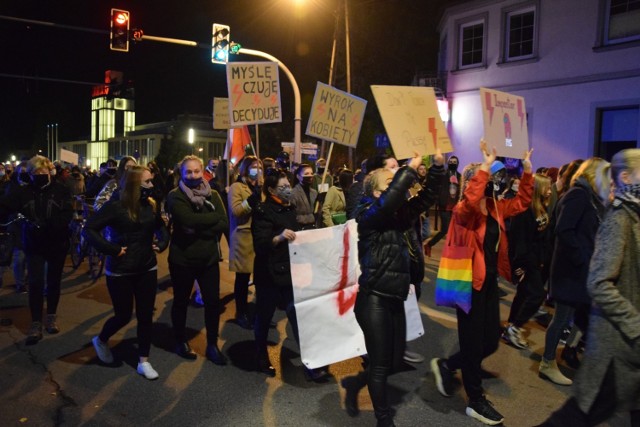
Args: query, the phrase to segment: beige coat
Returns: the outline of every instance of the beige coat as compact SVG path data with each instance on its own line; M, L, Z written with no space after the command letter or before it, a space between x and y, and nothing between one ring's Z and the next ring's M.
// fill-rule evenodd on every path
M331 186L328 191L323 206L322 210L323 218L323 223L325 227L330 227L335 225L332 218L333 214L346 212L346 204L344 192L341 188L335 186Z
M243 182L235 182L230 187L228 193L228 202L230 225L229 264L229 270L240 273L252 273L255 254L253 244L253 240L251 231L252 215L252 210L247 201L252 192L249 186Z

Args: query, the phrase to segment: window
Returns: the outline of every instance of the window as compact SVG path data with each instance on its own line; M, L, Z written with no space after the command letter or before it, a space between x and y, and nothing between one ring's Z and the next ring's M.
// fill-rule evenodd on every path
M485 65L485 41L486 37L485 24L486 19L481 18L459 24L458 65L459 69L473 68Z
M615 153L623 149L639 147L640 124L640 107L637 105L635 106L603 108L597 110L598 116L596 139L597 144L596 155L609 161Z
M605 17L603 37L604 44L616 44L631 41L640 40L640 0L605 0Z
M536 6L531 6L524 9L521 8L517 10L506 11L504 17L504 61L527 59L537 56L537 29Z

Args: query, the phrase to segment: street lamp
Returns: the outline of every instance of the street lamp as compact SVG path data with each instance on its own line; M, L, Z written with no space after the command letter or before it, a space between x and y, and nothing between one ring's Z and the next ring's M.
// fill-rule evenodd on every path
M188 131L188 140L189 144L193 144L195 139L195 132L193 128L190 128Z

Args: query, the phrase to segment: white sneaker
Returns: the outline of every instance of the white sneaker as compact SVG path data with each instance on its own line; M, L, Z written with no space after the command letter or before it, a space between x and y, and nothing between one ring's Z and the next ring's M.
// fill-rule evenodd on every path
M99 360L106 364L110 364L114 361L112 353L107 343L101 341L98 336L94 336L92 340L93 345Z
M504 338L507 342L520 349L525 349L529 347L529 343L523 336L523 329L515 326L516 325L510 324L504 333Z
M157 373L149 362L140 362L142 363L138 363L137 369L137 373L143 376L147 379L150 380L154 380L158 378L159 374Z
M425 360L424 356L421 355L417 353L407 350L405 350L403 358L405 362L412 363L421 363Z

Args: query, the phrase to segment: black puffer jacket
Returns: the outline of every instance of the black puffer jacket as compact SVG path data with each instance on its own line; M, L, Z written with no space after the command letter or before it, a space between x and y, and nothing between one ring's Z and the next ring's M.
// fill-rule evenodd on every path
M254 268L254 279L257 286L292 286L288 242L286 241L273 245L273 238L287 229L299 232L299 226L296 220L296 211L293 205L286 206L279 203L271 197L267 197L263 203L258 204L253 213L252 224L252 234L255 253Z
M420 214L434 204L437 198L438 180L429 179L425 188L414 197L407 199L408 190L417 181L417 173L409 167L403 167L395 175L389 186L378 199L372 198L364 198L356 210L355 218L358 224L359 240L358 244L359 260L362 273L359 279L360 290L384 297L406 300L411 280L410 230L419 218ZM423 256L419 253L414 255Z
M7 194L3 197L1 210L6 213L21 213L29 220L22 223L22 243L26 253L32 253L45 254L54 251L67 250L70 232L69 225L73 212L71 191L64 185L54 181L43 189L39 189L30 184L22 186L12 184L8 189ZM0 216L5 216L4 212Z
M83 232L88 241L99 251L107 255L106 264L106 273L114 275L129 275L143 273L150 270L157 265L155 252L153 248L154 243L162 251L167 248L169 241L169 234L161 217L147 201L142 201L138 221L134 222L130 218L127 211L115 194L102 208L89 218ZM108 227L109 241L104 238L101 231ZM122 247L127 247L126 253L122 256L118 256Z

